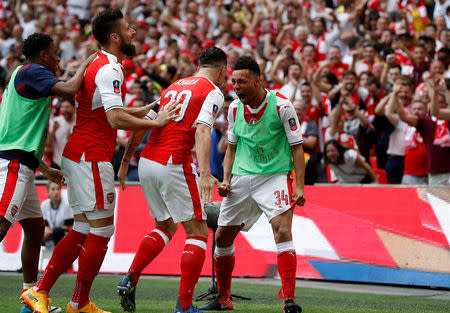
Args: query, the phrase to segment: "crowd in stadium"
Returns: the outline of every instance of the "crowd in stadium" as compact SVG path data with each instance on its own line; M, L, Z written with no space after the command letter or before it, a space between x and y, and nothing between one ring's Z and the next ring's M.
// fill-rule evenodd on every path
M317 0L210 1L206 0L190 1L179 0L155 1L67 1L54 4L49 1L19 1L12 7L13 2L3 1L0 11L1 86L5 87L5 79L12 70L24 60L21 50L22 40L34 32L45 32L53 37L59 49L62 79L70 77L82 61L98 47L91 33L91 17L108 7L119 7L125 11L136 31L135 41L137 56L123 61L127 88L125 105L137 107L155 100L171 82L195 73L200 52L207 47L216 45L227 53L229 74L238 56L249 55L255 58L260 66L266 87L277 90L291 101L296 108L305 140L304 147L308 160L305 183L330 182L429 183L428 177L436 177L430 183L448 183L450 168L448 160L450 142L447 122L438 120L434 137L426 141L421 121L418 130L399 119L393 95L396 84L401 86L396 95L406 113L428 116L433 103L444 108L449 103L448 90L450 83L450 6L448 1L366 0L361 1ZM59 167L63 148L75 120L75 103L54 98L46 155L47 164ZM211 161L215 177L221 178L221 164L226 146L226 114L222 114L215 126ZM347 148L356 150L358 154L347 153L345 159L356 166L348 176L326 156L325 143L331 139L337 140L342 155ZM117 171L129 132L119 131L114 162ZM131 161L127 180L137 181L138 151ZM229 75L228 83L221 88L225 95L235 98ZM422 108L413 110L415 104Z

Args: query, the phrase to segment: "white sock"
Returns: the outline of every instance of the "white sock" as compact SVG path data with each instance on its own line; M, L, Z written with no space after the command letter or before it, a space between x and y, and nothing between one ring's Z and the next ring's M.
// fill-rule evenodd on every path
M76 303L72 301L70 301L70 305L73 309L78 310L78 303Z
M27 283L24 282L23 285L23 289L27 290L33 287L37 284L37 282Z

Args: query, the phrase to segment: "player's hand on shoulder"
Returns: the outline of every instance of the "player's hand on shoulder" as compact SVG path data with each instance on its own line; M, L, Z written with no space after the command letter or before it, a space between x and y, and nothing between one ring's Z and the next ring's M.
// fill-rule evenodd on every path
M123 159L122 161L117 175L118 179L123 191L124 190L126 189L126 184L125 180L128 170L129 161L127 162L126 163Z
M305 199L304 190L301 188L296 188L292 194L291 198L293 202L295 202L297 205L302 206L305 204Z
M219 186L219 182L215 177L210 174L206 175L200 175L198 182L199 182L199 186L200 196L202 200L206 203L210 203L212 201L213 195L214 186Z
M218 192L221 197L227 197L229 195L230 191L230 184L227 182L222 182L218 187Z
M161 127L165 125L171 120L176 118L180 115L175 113L179 110L179 100L174 101L172 100L166 105L160 108L157 115L155 120L158 124L158 127Z
M62 171L53 168L49 168L44 174L49 180L61 186L64 184L64 176Z
M97 52L95 52L91 54L85 61L88 65L89 64L93 62L93 61L97 56Z

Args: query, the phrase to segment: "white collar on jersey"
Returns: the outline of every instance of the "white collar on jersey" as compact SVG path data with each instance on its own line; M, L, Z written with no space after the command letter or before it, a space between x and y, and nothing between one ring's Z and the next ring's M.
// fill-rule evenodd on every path
M119 63L117 57L114 55L102 49L101 52L102 53L108 56L108 58L109 58L116 63Z
M252 114L257 114L262 108L263 107L267 104L270 96L270 90L264 88L266 92L265 98L264 99L261 103L258 108L254 109L252 109L248 104L247 107Z

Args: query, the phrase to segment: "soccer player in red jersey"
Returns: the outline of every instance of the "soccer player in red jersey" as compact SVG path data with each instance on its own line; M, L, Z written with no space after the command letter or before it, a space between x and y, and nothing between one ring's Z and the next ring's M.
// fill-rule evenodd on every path
M98 272L105 256L110 238L114 232L114 214L115 200L114 171L111 163L116 141L116 128L127 129L160 127L176 116L177 102L172 102L159 112L155 120L144 119L152 105L139 108L129 108L123 107L125 91L123 68L120 62L128 55L133 55L134 49L131 41L135 34L135 30L131 28L119 9L111 9L100 13L93 19L93 33L102 48L92 63L87 67L82 87L76 96L77 106L77 119L76 124L63 152L62 169L68 185L68 199L74 215L74 227L58 244L48 265L36 286L25 291L21 297L34 312L48 313L48 294L58 277L79 257L79 269L72 299L67 306L66 312L105 313L89 300L89 295L92 283Z
M36 168L50 180L60 185L64 183L63 172L49 167L42 160L48 129L48 124L51 108L51 96L57 96L71 99L81 87L84 71L94 56L89 57L79 68L73 77L65 82L59 80L56 76L60 60L57 53L58 49L50 35L35 33L29 36L23 43L23 53L26 57L26 63L16 68L11 75L8 85L3 94L0 109L0 242L2 242L11 226L17 221L21 224L24 232L24 238L22 247L23 291L32 287L37 283L39 257L44 230L44 225L40 203L35 184L35 174ZM28 308L24 306L21 312L30 312Z
M139 165L139 178L152 215L156 221L156 227L142 240L128 273L119 283L118 290L121 297L121 304L125 311L135 311L135 288L142 270L159 254L175 233L177 229L177 223L181 222L187 234L186 242L181 261L181 277L178 300L174 312L199 312L196 306L192 306L192 295L204 262L208 230L206 224L206 213L204 203L212 200L213 187L219 182L211 175L210 167L211 131L215 118L222 106L224 97L218 87L225 83L227 58L222 49L211 47L204 50L199 57L199 71L193 76L178 80L166 89L161 98L161 111L171 100L178 99L181 106L178 116L166 126L152 131L149 141L141 154ZM146 131L135 131L129 139L118 176L124 189L129 158L133 155ZM197 175L192 161L191 152L195 142L200 175L197 187Z

